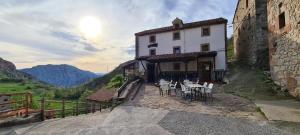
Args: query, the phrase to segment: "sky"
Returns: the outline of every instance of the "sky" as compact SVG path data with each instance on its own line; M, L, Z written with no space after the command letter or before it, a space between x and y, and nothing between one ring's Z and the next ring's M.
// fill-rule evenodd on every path
M178 16L184 23L222 17L226 18L230 24L234 15L235 7L238 0L0 0L0 57L14 63L18 69L27 68L38 65L53 64L69 64L77 67L81 69L99 73L105 73L112 70L121 63L134 58L135 52L134 48L135 40L134 33L149 29L166 26L170 26L172 21ZM232 27L228 27L228 36L232 35Z

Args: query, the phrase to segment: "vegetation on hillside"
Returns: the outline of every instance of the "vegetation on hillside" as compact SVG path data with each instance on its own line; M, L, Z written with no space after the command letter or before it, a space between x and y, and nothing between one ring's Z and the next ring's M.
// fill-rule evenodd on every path
M258 69L252 69L248 66L245 64L240 63L236 62L232 62L230 63L229 64L229 71L227 72L227 76L229 80L229 84L225 85L224 88L225 92L232 93L232 94L247 98L253 100L260 100L283 99L287 99L291 98L287 92L283 91L276 85L274 83L268 75L267 73L262 71Z
M111 79L117 75L118 75L122 74L122 70L121 65L123 64L121 64L112 71L108 73L101 77L96 78L89 82L79 87L80 88L86 90L90 90L95 91L100 89L105 86L109 83Z
M118 88L122 86L124 82L124 78L121 74L117 74L119 75L114 76L107 85L107 88L111 89L112 88Z
M234 51L233 40L233 36L232 36L228 39L227 54L228 61L233 61L234 57Z

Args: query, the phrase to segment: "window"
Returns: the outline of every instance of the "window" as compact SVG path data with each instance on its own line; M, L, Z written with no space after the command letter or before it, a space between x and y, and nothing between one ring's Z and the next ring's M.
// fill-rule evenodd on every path
M284 28L286 24L285 19L285 12L282 12L279 16L279 27L280 29Z
M284 28L286 24L286 22L285 18L286 20L285 15L283 4L284 3L279 3L278 8L279 6L279 18L278 16L279 20L279 29L280 29Z
M209 27L206 27L202 28L202 36L210 36L210 28Z
M176 30L178 27L179 29L179 24L178 23L176 24L175 25Z
M248 21L250 22L251 17L250 16L250 12L248 15Z
M249 2L248 4L248 0L246 0L246 8L248 8Z
M173 35L173 40L180 40L180 32L174 32Z
M156 41L156 37L157 36L153 35L149 37L149 42L151 43L155 43Z
M174 54L178 54L181 53L181 49L180 46L175 47L173 48L173 52Z
M156 55L156 50L155 49L151 49L150 51L149 49L149 54L150 56L155 55Z
M209 44L202 44L201 47L201 51L210 51Z
M173 65L173 69L176 70L180 70L180 63L174 63Z

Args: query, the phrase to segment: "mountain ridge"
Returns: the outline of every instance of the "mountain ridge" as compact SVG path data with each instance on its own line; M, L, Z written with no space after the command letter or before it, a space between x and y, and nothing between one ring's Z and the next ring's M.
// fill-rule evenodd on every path
M41 81L54 85L55 86L68 88L66 87L75 87L85 83L97 77L99 77L94 73L89 71L83 70L80 69L71 65L64 64L56 65L52 64L49 64L45 65L38 65L31 68L20 69L22 71L29 74L33 76Z

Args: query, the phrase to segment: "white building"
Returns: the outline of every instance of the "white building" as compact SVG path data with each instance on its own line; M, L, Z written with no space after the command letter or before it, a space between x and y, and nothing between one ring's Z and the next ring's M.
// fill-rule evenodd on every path
M223 18L220 18L189 23L185 23L180 19L176 18L172 23L172 26L142 31L135 34L136 38L136 60L138 60L138 72L149 82L154 82L161 78L172 80L182 80L186 78L193 80L209 81L222 78L227 68L226 49L227 51L227 20Z

